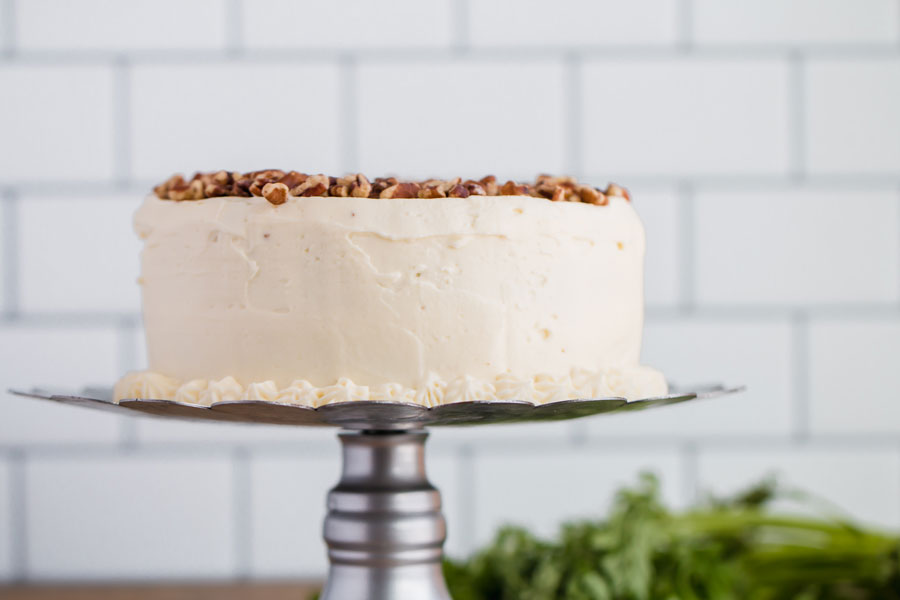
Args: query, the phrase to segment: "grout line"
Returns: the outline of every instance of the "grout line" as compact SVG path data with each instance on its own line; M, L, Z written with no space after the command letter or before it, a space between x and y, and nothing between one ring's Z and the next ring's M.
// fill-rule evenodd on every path
M793 316L791 332L792 358L791 373L793 378L792 387L792 418L793 440L800 442L806 442L810 436L810 409L809 386L809 324L808 315L798 310Z
M252 511L250 463L249 453L245 447L237 447L233 453L233 502L234 536L235 574L238 579L245 580L250 578L252 567L252 526L251 521Z
M0 0L0 37L3 41L2 49L0 47L0 55L7 59L11 59L15 56L16 50L16 39L15 32L16 12L15 0Z
M475 511L479 509L476 497L475 471L474 467L475 459L473 448L469 444L459 447L457 465L459 482L460 482L456 500L459 506L459 517L457 526L461 539L460 545L468 555L475 549L475 536L476 520Z
M119 373L123 373L137 369L137 348L138 338L136 330L136 324L130 319L122 319L120 322L116 332L117 356L117 368Z
M132 164L131 149L132 141L131 118L131 72L129 59L121 55L115 60L113 72L113 123L114 175L117 186L121 189L129 189L131 182Z
M804 182L807 160L805 109L806 105L805 90L805 61L803 55L797 51L790 54L788 78L790 122L789 148L790 176L796 182Z
M695 311L696 299L696 246L695 207L696 201L693 185L684 182L679 185L678 196L678 234L680 238L678 249L680 254L678 262L678 282L679 308L682 315L691 314Z
M693 24L694 8L692 0L679 0L677 10L678 17L677 28L678 47L682 53L690 52L693 48Z
M136 327L140 322L139 314L121 313L107 313L79 312L75 311L66 313L21 313L14 311L7 311L0 322L14 323L26 327L100 327L118 327L127 322Z
M345 173L356 173L360 171L359 166L358 98L359 88L357 82L359 69L357 59L350 55L344 55L339 62L339 96L340 102L338 118L339 136L339 156L341 163L339 170Z
M228 56L235 57L240 55L244 47L243 31L242 27L244 10L242 0L226 0L225 9L225 41L226 53Z
M440 453L452 454L458 452L471 458L476 451L489 453L496 456L519 455L525 456L580 453L589 451L626 452L642 449L671 452L689 442L706 448L755 451L761 449L796 446L798 441L786 432L768 434L758 433L666 435L634 434L620 434L590 437L581 446L575 447L569 438L547 439L538 444L526 433L520 437L499 439L487 438L474 443L440 441ZM184 441L178 440L142 441L128 454L158 458L176 458L186 455L221 458L238 449L247 447L247 441L212 440L208 441ZM52 443L0 444L0 455L9 455L27 451L29 456L60 460L89 460L106 458L117 449L114 442L86 442ZM895 448L898 440L896 433L837 433L811 435L803 443L804 447L822 448L867 449ZM252 443L253 452L262 455L309 454L326 455L334 450L332 443L283 441L256 441ZM432 432L436 441L440 434Z
M571 54L566 57L564 76L564 87L566 95L566 108L564 116L564 170L579 179L583 179L584 165L583 155L584 151L584 141L582 130L584 120L582 61L577 54Z
M699 454L697 445L694 441L689 441L684 444L681 451L682 461L682 491L683 499L686 505L693 505L699 500Z
M453 0L451 8L452 48L455 53L463 53L468 51L470 47L469 25L470 15L470 8L469 0Z
M781 320L791 318L798 310L802 310L808 317L823 318L851 318L864 320L894 318L900 317L900 306L895 302L873 304L811 305L716 305L709 304L696 307L691 311L691 316L713 320L725 319L730 320ZM676 319L684 315L684 311L658 306L649 306L645 312L648 317L659 320Z
M20 308L20 296L19 292L20 278L18 261L19 253L19 200L15 191L7 190L2 195L2 204L0 208L2 215L3 237L2 242L2 263L3 295L2 300L5 318L10 319L18 319Z
M819 305L711 305L692 306L688 309L684 303L674 306L648 305L644 311L648 320L659 321L677 320L689 316L700 319L741 321L774 320L790 319L799 309L811 318L846 318L864 320L900 319L900 303L892 301L886 303ZM14 324L24 327L46 328L51 327L106 327L117 328L127 323L134 327L140 326L140 315L135 313L102 313L75 311L63 313L19 313L7 310L0 317L0 324ZM4 236L4 243L11 238Z
M137 353L137 336L134 323L128 320L122 320L116 331L117 372L123 374L136 369ZM122 416L118 417L120 445L123 450L133 451L138 445L138 425L136 417Z
M590 438L591 432L588 423L582 420L575 420L570 423L568 429L568 437L573 447L579 447L585 445Z
M407 47L358 48L349 51L356 58L364 58L368 61L407 64L436 60L442 61L456 57L462 52L474 59L531 62L562 58L569 54L576 53L588 60L614 60L622 62L684 58L684 50L677 45L627 45L610 47L591 45L529 45L498 47L471 47L466 29L454 35L459 38L449 47L420 46ZM266 61L285 62L333 61L349 50L322 48L226 48L219 50L190 50L156 49L130 51L67 49L17 51L14 56L3 56L1 61L43 65L104 64L123 54L136 63L182 64L195 62ZM752 45L705 46L691 46L690 55L694 58L727 62L751 62L788 58L796 51L794 46ZM805 58L820 59L839 58L850 61L895 60L898 51L892 46L803 46ZM467 18L467 0L455 0L459 4L453 15L454 22Z
M23 450L15 450L10 455L10 505L12 558L12 580L20 582L27 580L28 574L28 545L27 514L25 454Z

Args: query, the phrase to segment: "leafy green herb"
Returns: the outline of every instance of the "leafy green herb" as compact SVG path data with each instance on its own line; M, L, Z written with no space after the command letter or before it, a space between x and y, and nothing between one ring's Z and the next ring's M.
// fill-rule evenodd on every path
M707 507L682 513L669 512L660 501L657 480L645 474L635 488L619 491L607 520L564 524L556 541L542 541L520 527L503 527L491 544L466 561L445 561L444 571L453 600L900 600L900 537L861 528L841 519L773 515L769 510L772 500L787 496L769 480L731 499L711 501ZM799 498L808 505L814 504L810 498Z

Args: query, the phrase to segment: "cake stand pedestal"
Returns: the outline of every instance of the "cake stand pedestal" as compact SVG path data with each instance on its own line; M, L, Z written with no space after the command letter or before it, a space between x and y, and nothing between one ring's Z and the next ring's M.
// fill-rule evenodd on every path
M631 401L620 398L566 400L536 406L526 402L464 402L429 408L411 404L370 401L343 402L315 408L256 401L223 401L207 407L162 400L123 400L117 404L111 401L111 391L103 388L87 388L79 393L38 389L12 392L18 395L125 414L141 413L167 418L294 425L341 427L343 463L340 481L328 494L324 533L331 568L321 600L451 600L442 573L442 551L447 526L442 512L440 492L426 478L424 454L426 427L563 420L598 414L646 409L733 393L744 388L715 385L674 392L668 396Z

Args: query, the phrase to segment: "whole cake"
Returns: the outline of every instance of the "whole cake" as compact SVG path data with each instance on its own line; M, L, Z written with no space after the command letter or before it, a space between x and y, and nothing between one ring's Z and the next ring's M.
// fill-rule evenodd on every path
M602 191L565 177L540 176L533 183L498 182L491 176L476 180L434 180L414 182L354 175L340 178L271 170L243 174L223 171L169 179L145 200L135 217L135 229L144 242L141 279L149 370L127 374L116 386L115 399L153 398L208 405L223 400L256 400L317 406L339 401L382 400L434 405L470 400L520 400L542 403L570 398L647 397L666 394L666 382L659 372L639 364L643 317L644 231L626 190L613 184Z

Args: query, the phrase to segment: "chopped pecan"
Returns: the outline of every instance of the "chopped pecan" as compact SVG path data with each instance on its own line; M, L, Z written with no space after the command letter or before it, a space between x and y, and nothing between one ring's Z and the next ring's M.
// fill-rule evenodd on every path
M262 194L265 199L274 205L280 205L286 203L289 192L288 186L283 183L274 182L272 183L268 183L263 187Z
M434 185L429 186L421 187L419 191L418 197L426 199L446 197L446 193L440 186Z
M488 194L485 189L479 182L472 180L468 180L462 184L466 189L469 195L479 195L483 196Z
M578 191L579 196L582 202L598 205L605 205L609 203L606 197L601 191L590 186L579 186Z
M517 184L516 182L509 180L499 190L499 195L530 195L530 191L529 186Z
M278 179L277 182L282 183L288 187L291 190L299 186L308 179L308 175L295 171L290 171Z
M369 194L372 192L373 186L365 176L361 174L356 174L350 185L350 195L353 197L369 197Z
M380 198L417 198L420 188L419 184L411 182L403 182L401 183L397 183L381 191Z
M226 171L222 170L213 174L212 179L213 182L221 186L225 186L233 183L232 174Z
M458 184L451 188L448 194L450 197L459 198L467 198L470 194L468 190L463 184Z
M618 185L614 183L610 183L605 191L605 196L611 196L622 197L629 201L630 201L630 195L627 189Z
M484 177L478 182L484 187L487 194L492 196L499 194L499 189L494 175L488 175Z
M328 176L320 174L308 177L302 184L291 190L291 194L304 197L321 196L327 195L329 180Z
M349 196L350 186L338 183L336 183L330 187L328 191L328 195L334 197L345 197Z

